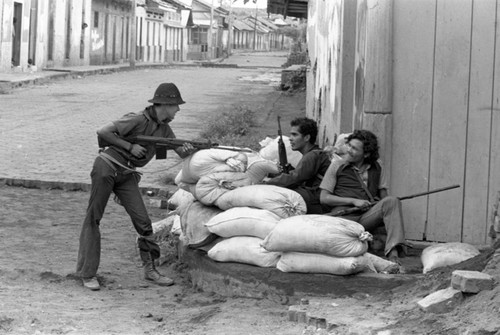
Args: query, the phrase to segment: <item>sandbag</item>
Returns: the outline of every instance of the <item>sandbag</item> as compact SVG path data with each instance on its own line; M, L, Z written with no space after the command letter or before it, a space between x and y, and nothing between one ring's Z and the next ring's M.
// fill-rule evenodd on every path
M276 214L282 218L286 218L291 216L305 214L307 209L304 199L296 192L292 190L272 185L251 185L238 188L228 192L219 197L215 203L215 205L224 210L236 207L251 207L268 210Z
M277 215L267 210L247 207L236 207L227 210L211 218L205 225L209 231L219 236L225 237L242 236L249 236L258 237L264 239L274 228L281 218Z
M219 262L235 262L255 265L261 267L275 267L281 254L279 253L267 251L260 246L262 239L256 237L242 236L236 236L221 241L208 251L208 256L212 259Z
M262 146L262 147L259 153L262 158L268 160L275 162L279 162L279 155L278 146L279 136L273 139L268 137L258 143ZM300 152L292 150L290 143L289 137L285 136L282 136L286 151L288 163L290 163L295 168L299 162L302 158L302 154Z
M174 214L174 220L173 224L171 228L171 234L178 235L179 235L182 233L182 229L180 219L180 215L176 214L175 216Z
M211 173L201 177L196 184L194 195L197 200L206 205L209 206L213 205L218 198L223 194L239 187L251 185L253 183L244 172L217 172L215 173Z
M370 267L367 262L367 259L362 256L354 257L338 257L321 254L293 252L284 252L280 258L276 266L280 271L285 272L316 273L321 273L337 275L352 275L363 271Z
M247 169L245 173L249 177L253 184L258 184L262 182L269 174L278 174L279 172L277 163L270 160L260 159L261 160L256 160L249 164Z
M168 199L169 207L178 208L181 210L185 209L185 208L195 200L194 196L189 192L183 189L179 189Z
M421 261L423 265L423 272L424 274L434 269L451 265L456 264L476 256L480 254L479 250L470 244L458 242L451 242L449 243L442 243L426 247L422 252L421 257Z
M391 273L399 269L399 265L396 263L385 259L376 255L366 252L362 257L366 258L369 268L373 270L373 272L387 272Z
M183 166L181 172L177 175L176 182L179 186L179 183L194 184L203 176L213 172L222 172L226 171L243 172L246 170L248 160L246 154L233 151L214 149L206 149L204 150L200 150L191 155L183 161Z
M367 242L372 239L372 235L366 231L362 225L356 222L338 217L309 214L282 219L265 239L262 246L268 251L285 252L289 252L293 251L298 252L317 253L340 257L353 257L362 255L367 251L368 247Z
M207 244L214 240L217 236L209 231L204 225L214 216L222 212L219 208L211 206L206 206L195 200L179 213L182 231L187 240L187 245L193 248L197 248Z

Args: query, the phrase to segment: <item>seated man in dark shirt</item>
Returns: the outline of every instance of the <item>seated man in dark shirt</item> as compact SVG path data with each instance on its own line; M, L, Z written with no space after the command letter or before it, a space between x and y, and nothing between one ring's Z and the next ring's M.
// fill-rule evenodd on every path
M264 182L266 184L274 185L289 188L299 193L305 200L308 214L323 214L323 209L319 201L320 191L319 186L324 175L330 164L330 159L329 154L322 150L315 144L318 132L317 124L314 120L303 117L297 118L291 121L291 128L289 136L292 150L298 151L303 155L296 168L288 173L283 173Z
M331 214L334 215L341 210L346 209L358 208L358 210L342 217L358 222L368 231L385 224L387 238L384 253L391 260L397 263L401 252L406 244L400 199L388 195L386 177L379 158L379 150L377 138L374 134L366 130L355 130L347 139L347 153L342 160L334 160L328 169L320 186L321 190L320 200L322 205L330 207Z

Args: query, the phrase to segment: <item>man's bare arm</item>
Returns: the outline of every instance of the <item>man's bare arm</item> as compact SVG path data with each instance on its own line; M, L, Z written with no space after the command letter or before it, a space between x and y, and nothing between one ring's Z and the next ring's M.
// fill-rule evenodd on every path
M331 207L340 206L352 206L361 208L370 204L369 200L358 199L354 198L342 197L337 196L326 190L322 189L320 195L320 203Z
M107 124L101 128L97 130L97 134L106 142L129 151L132 155L139 158L143 156L146 152L145 148L138 144L133 144L127 141L116 135L118 130L113 122Z

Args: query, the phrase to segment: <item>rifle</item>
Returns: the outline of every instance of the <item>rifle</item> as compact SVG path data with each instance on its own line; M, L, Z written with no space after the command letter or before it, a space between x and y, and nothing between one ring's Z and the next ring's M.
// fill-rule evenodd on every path
M213 148L217 149L234 151L243 152L252 152L252 150L243 148L228 146L221 146L217 143L213 143L210 141L204 142L184 140L175 138L169 138L150 136L142 135L133 136L124 138L123 139L129 142L134 144L149 145L153 144L155 146L156 154L156 159L167 159L166 151L171 150L184 145L186 143L190 143L194 148L199 149L209 149ZM106 142L98 136L98 144L100 148L103 148L111 144Z
M418 193L406 196L400 197L397 198L400 200L405 200L427 195L444 191L460 187L460 185L454 185L446 187L445 187L432 190L425 192ZM376 202L372 202L366 207L361 208L359 207L354 207L341 210L338 211L334 213L330 213L326 215L333 216L341 216L350 214L359 211L366 210L371 207L375 205L378 201L374 201Z
M288 163L286 149L284 142L283 143L282 132L280 122L280 116L277 116L278 126L278 132L279 138L278 142L279 164L279 168L280 172L287 173L294 168Z

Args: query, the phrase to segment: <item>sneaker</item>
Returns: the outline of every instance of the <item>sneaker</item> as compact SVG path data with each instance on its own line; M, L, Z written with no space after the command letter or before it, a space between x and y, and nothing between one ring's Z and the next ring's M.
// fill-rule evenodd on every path
M94 276L95 277L87 278L82 278L83 286L93 291L95 291L100 290L100 286L98 281L96 277Z

